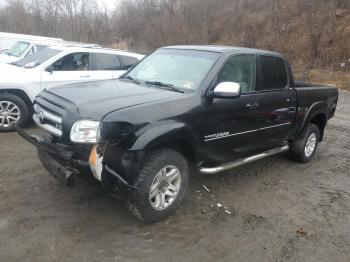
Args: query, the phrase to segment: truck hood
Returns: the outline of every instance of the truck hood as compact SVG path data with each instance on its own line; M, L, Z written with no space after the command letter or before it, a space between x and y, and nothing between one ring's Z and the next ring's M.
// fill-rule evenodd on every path
M59 86L46 91L74 103L81 117L90 119L101 120L106 115L114 111L133 106L141 105L143 104L177 98L183 96L184 94L159 88L151 87L130 82L126 80L106 80L102 81L97 81Z

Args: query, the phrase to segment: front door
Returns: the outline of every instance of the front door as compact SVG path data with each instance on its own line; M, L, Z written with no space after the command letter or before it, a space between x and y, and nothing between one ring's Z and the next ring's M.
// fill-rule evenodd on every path
M244 156L255 150L259 143L256 105L257 101L257 96L255 91L256 83L256 59L255 55L235 55L228 59L217 76L217 84L221 82L235 82L240 84L241 90L241 96L236 98L224 99L215 98L206 105L202 127L202 148L201 153L204 161L214 164L224 163Z
M264 145L272 145L287 141L292 122L295 116L297 103L295 89L289 88L288 77L285 63L281 58L262 55L258 57L261 80L258 86L258 103L259 107L258 112L259 129L262 140L261 140Z
M42 89L46 88L47 89L60 85L67 84L90 81L94 79L93 78L91 67L91 57L89 53L74 53L67 55L57 61L47 68L43 70L41 78L41 85Z

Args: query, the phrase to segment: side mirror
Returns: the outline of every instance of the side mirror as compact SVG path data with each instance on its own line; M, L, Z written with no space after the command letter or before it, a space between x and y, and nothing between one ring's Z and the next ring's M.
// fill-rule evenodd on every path
M49 72L50 73L51 73L55 70L53 66L50 66L46 68L45 71Z
M239 97L241 93L241 88L239 83L231 82L222 82L218 84L211 93L213 98L232 98Z

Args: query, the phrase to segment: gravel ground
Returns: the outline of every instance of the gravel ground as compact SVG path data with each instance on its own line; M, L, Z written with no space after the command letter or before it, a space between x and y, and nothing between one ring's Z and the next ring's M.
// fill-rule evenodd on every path
M215 176L192 175L188 193L185 200L176 215L166 221L153 225L145 225L137 221L124 209L123 205L98 188L80 185L72 188L65 188L47 174L38 161L34 148L15 133L0 133L1 150L0 155L0 261L195 261L350 261L350 92L341 92L336 118L330 121L325 134L325 141L320 146L313 161L307 164L299 164L291 161L284 155L279 155ZM206 186L211 192L206 191L202 185ZM222 204L220 209L216 203Z

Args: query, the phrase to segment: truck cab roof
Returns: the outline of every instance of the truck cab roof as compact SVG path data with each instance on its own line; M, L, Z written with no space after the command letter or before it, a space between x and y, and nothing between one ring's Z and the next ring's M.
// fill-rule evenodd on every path
M213 52L220 53L224 53L228 52L235 53L241 53L250 54L248 53L255 54L264 54L279 57L283 57L282 55L276 52L258 49L249 48L237 47L228 46L216 45L177 45L173 46L167 46L162 48L175 49L191 50L202 51Z

